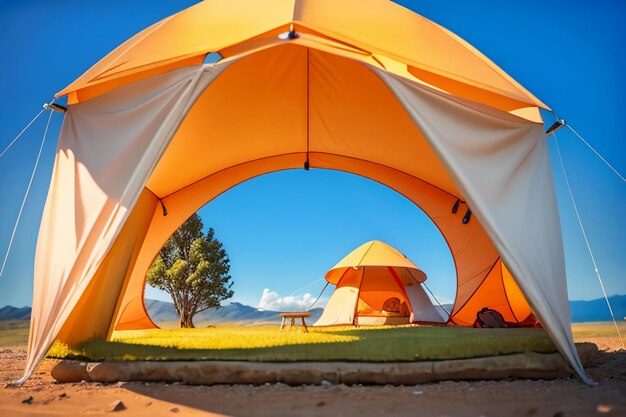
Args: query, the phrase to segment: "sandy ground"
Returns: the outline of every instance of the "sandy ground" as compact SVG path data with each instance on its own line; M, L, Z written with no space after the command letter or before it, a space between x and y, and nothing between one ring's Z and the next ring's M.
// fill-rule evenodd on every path
M58 384L50 376L50 370L56 361L45 360L31 379L21 388L0 388L0 416L76 416L121 415L147 417L180 415L185 416L344 416L355 417L378 416L472 416L496 417L517 416L555 417L586 416L626 416L626 351L620 350L616 339L602 338L600 346L606 349L588 369L589 373L600 385L590 388L574 378L549 381L516 380L467 382L446 382L409 386L388 386L376 387L333 385L290 387L282 384L258 386L194 386L136 383L106 385L97 383ZM4 384L19 377L25 358L25 351L22 347L0 349L0 383ZM126 409L118 411L107 411L108 406L120 399Z

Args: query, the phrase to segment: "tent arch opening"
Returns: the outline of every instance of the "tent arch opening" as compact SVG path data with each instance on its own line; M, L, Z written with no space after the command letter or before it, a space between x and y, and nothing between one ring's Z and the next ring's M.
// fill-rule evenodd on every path
M148 233L145 238L135 266L130 276L128 286L121 301L115 322L117 329L132 329L145 327L155 327L147 317L144 307L143 294L146 272L162 246L169 237L188 217L226 192L235 191L238 186L252 179L262 177L276 172L300 169L299 162L303 154L298 154L253 161L233 167L195 184L176 200L174 195L161 200L167 209L167 216L163 216L160 204L156 206ZM427 199L428 186L411 177L406 177L391 169L362 161L354 161L350 158L334 156L330 159L320 157L312 153L311 160L316 167L306 175L312 175L324 169L356 176L375 182L406 199L415 207L417 216L424 216L435 229L442 240L436 247L446 248L446 259L449 253L450 264L453 268L450 278L456 288L457 273L450 247L446 237L431 216L420 204ZM408 193L399 192L398 188L404 191ZM332 263L335 259L328 259Z

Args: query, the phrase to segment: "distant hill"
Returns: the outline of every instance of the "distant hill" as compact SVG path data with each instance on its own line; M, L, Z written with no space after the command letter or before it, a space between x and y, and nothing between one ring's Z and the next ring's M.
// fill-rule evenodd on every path
M259 310L254 307L235 302L217 309L210 309L200 313L193 319L195 323L217 324L228 323L251 324L272 324L280 322L280 312ZM573 322L610 321L611 317L605 300L602 298L588 301L570 301L570 309ZM146 299L145 303L149 314L155 322L174 322L180 320L172 303ZM21 307L5 306L0 309L0 320L30 320L31 307ZM616 319L623 320L626 316L626 295L616 295L609 297ZM320 317L323 309L317 308L310 311L312 317L306 321L312 324ZM436 307L444 317L448 316L440 307ZM445 304L445 309L450 310L452 305Z
M219 324L227 323L250 324L270 324L279 323L281 319L279 311L271 311L259 310L253 307L236 302L233 302L228 305L215 309L209 309L199 313L194 318L194 323ZM146 308L152 320L158 323L165 322L178 321L179 317L172 303L162 301L145 299ZM310 310L311 318L306 321L313 324L321 315L323 309L317 308Z
M608 321L612 320L610 314L608 307L604 298L587 301L570 301L570 307L572 322ZM609 297L609 298L616 320L623 320L626 316L626 295L617 295Z
M29 320L31 312L31 307L20 307L20 308L7 305L7 306L0 308L0 320Z

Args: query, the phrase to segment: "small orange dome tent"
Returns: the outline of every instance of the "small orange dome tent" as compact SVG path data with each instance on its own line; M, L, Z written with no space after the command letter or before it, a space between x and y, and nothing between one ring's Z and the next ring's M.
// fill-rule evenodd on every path
M299 168L341 170L382 182L417 204L439 228L451 250L457 272L456 319L467 321L476 314L466 301L482 291L486 300L498 291L505 263L520 291L566 360L589 383L575 348L570 325L562 237L544 127L539 109L547 107L475 48L446 29L388 0L206 0L156 23L118 47L57 95L69 98L49 190L41 222L36 251L30 339L23 383L56 339L72 344L109 336L115 328L153 327L145 312L142 297L147 269L166 240L189 216L220 193L252 177L279 170ZM217 63L202 64L209 54L221 57Z
M321 316L314 325L321 326L349 324L368 325L401 324L417 322L432 322L445 323L446 319L439 314L420 284L426 280L426 274L404 255L384 242L374 240L360 246L345 257L326 274L325 279L336 286Z

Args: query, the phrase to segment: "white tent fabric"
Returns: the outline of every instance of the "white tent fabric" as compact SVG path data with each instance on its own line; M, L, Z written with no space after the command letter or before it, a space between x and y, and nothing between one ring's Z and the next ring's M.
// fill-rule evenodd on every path
M543 126L495 109L471 105L383 71L372 68L393 92L428 140L493 242L514 277L524 277L515 280L534 311L560 351L586 384L595 384L586 374L576 351L571 330L561 229L554 187Z
M188 67L144 80L70 107L63 126L52 180L42 222L36 257L34 294L28 357L23 381L30 375L55 338L123 226L160 157L196 98L227 67L225 63L216 66ZM380 70L372 68L394 93L429 141L501 254L503 259L515 277L522 291L561 352L585 382L593 383L585 374L574 347L569 320L561 233L544 134L541 125L492 109L477 108Z
M345 324L350 325L355 322L355 310L358 299L358 288L350 286L346 286L335 289L327 303L320 318L312 326L331 326Z
M158 161L197 96L229 65L223 64L214 66L198 66L184 68L138 82L85 102L71 106L66 113L59 141L55 163L38 239L34 275L34 289L28 355L24 376L16 383L21 385L32 373L36 365L45 355L70 313L81 297L104 257L114 242Z
M439 313L419 283L416 282L410 285L406 285L404 289L409 300L412 312L409 321L411 323L419 321L437 323L445 323L446 321Z

